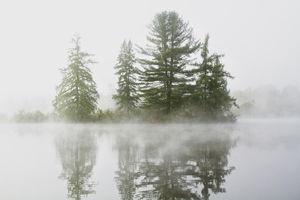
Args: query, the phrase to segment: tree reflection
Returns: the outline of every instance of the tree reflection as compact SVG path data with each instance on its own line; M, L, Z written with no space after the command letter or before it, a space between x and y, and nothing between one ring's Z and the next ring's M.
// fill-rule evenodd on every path
M222 186L225 181L225 177L230 174L234 167L228 167L228 157L230 149L235 146L235 140L231 139L230 134L230 129L223 129L222 134L212 127L208 129L202 129L196 132L182 132L174 130L167 132L158 131L159 133L148 134L143 134L143 138L139 144L139 149L137 144L133 142L134 138L132 135L126 139L123 138L127 136L119 136L117 140L117 147L119 154L119 171L116 172L116 178L120 194L124 200L135 199L177 199L209 199L211 193L215 194L227 191Z
M56 138L56 148L62 164L63 170L59 178L67 181L68 189L68 197L80 200L82 196L86 196L89 194L96 193L93 189L94 183L90 182L90 178L92 174L93 168L96 162L96 158L97 146L95 135L89 131L80 130L82 131L75 131L69 134L62 134Z
M139 146L138 145L129 135L121 136L123 135L118 135L116 141L117 145L118 157L118 166L119 170L115 172L117 176L115 179L119 192L120 195L122 200L129 200L134 199L134 197L136 190L136 179L138 178L137 165L138 161L137 154Z
M186 145L189 145L190 153L190 174L193 179L194 184L197 186L202 187L201 192L201 199L209 199L209 190L216 194L220 192L226 192L226 189L221 187L225 180L225 176L229 175L234 168L235 167L227 167L228 163L228 157L230 149L235 146L235 141L231 139L229 134L227 133L214 132L214 130L207 130L211 135L207 138L203 138L203 136L199 138L192 138L186 142Z

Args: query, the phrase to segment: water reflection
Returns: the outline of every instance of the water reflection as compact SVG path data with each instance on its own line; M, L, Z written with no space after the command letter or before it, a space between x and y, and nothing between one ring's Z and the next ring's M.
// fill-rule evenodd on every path
M88 124L84 125L64 124L7 124L0 126L0 156L3 163L0 167L1 187L0 199L43 199L46 193L48 199L76 199L195 199L299 199L300 161L300 120L290 121L272 120L274 121L246 121L237 123L235 131L221 124L205 125L158 125ZM234 149L236 137L239 137L238 144ZM32 188L39 188L38 192L31 192ZM97 181L97 185L93 188L93 181ZM232 166L236 166L238 170L234 170ZM17 188L19 192L11 192ZM219 192L227 192L225 195ZM88 194L88 198L82 197Z
M77 200L80 200L82 196L95 193L95 190L93 190L94 183L89 180L92 174L94 167L96 163L96 158L97 148L96 135L89 130L75 130L59 134L57 137L55 142L58 155L60 159L63 170L59 178L60 179L67 180L68 194L68 198L73 198Z
M159 128L151 132L144 133L141 131L137 134L130 132L118 134L116 138L116 147L119 157L118 156L119 169L116 173L115 178L121 199L125 200L136 199L209 199L210 193L227 192L222 186L225 181L225 177L231 173L234 167L228 167L228 157L230 149L235 146L236 140L232 139L230 135L231 131L230 127L221 130L213 127L209 127L204 129L198 130L192 129L183 131L176 128L168 131L160 131Z
M134 137L129 137L133 135L130 134L126 135L119 135L116 139L118 155L118 169L119 169L116 173L117 177L115 178L120 195L122 200L133 199L136 191L136 181L140 175L138 171L138 158L139 146L136 142Z

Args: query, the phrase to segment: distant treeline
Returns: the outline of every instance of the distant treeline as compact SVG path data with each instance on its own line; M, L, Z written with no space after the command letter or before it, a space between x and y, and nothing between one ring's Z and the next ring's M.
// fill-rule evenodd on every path
M240 117L248 117L252 118L265 117L300 117L300 91L298 87L294 86L287 86L282 89L279 89L271 85L266 86L262 86L258 88L250 88L243 90L235 91L231 93L236 99L237 97L237 102L241 109L234 109L232 111Z

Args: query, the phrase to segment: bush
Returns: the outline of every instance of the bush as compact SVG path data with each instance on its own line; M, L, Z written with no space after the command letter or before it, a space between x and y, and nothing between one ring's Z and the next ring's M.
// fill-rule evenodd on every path
M47 120L47 117L42 112L38 110L33 112L26 112L23 110L19 110L17 114L14 114L13 119L13 121L18 122L33 122L38 123L43 122Z
M103 122L114 121L115 115L112 110L107 109L103 111L102 109L98 109L96 113L94 115L94 120L97 121Z

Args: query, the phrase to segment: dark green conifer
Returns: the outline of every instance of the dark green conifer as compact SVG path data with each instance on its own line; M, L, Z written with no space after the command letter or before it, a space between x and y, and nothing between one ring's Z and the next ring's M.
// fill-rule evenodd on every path
M148 27L150 30L149 35L147 39L149 43L146 48L138 47L140 53L148 57L138 60L142 64L143 70L141 77L142 85L141 90L142 96L144 100L142 104L143 108L149 108L152 110L161 111L168 114L172 110L180 108L183 103L184 89L184 84L190 81L187 75L186 66L191 62L190 55L196 52L200 46L200 42L195 40L193 36L193 29L188 27L188 23L183 21L176 12L167 12L165 11L157 14L152 22Z
M209 111L209 115L213 120L224 121L230 121L235 120L235 116L233 115L231 111L231 107L234 106L239 107L236 103L236 99L230 96L230 92L227 88L227 78L233 79L234 78L229 72L225 71L224 66L220 61L220 57L222 57L225 55L214 55L214 62L212 71L211 76L211 80L208 85L208 89L210 93L209 96L208 103Z
M230 108L233 106L237 106L235 99L230 96L230 92L227 88L227 78L234 78L230 73L224 70L224 65L220 63L220 58L225 55L212 54L214 55L209 55L208 45L209 35L206 35L205 41L201 49L201 56L202 62L199 64L196 63L197 68L193 70L197 77L196 81L195 90L191 96L192 104L198 108L198 114L202 120L235 120L235 116L230 112Z
M77 34L72 39L71 44L72 42L75 46L69 50L68 62L70 63L67 68L60 69L63 76L62 83L56 87L57 95L54 100L53 104L55 111L59 113L62 117L70 120L81 121L87 120L90 116L97 108L97 100L99 99L99 95L96 89L96 84L92 77L92 73L88 65L96 63L96 62L88 57L94 56L82 51L80 45L80 41L81 37Z
M127 41L124 41L121 47L121 49L117 61L118 59L118 63L114 68L119 71L115 74L119 76L118 81L118 85L117 94L113 95L113 99L115 99L116 100L120 110L122 110L126 112L128 116L137 106L137 104L139 100L139 98L137 94L137 76L138 70L135 66L134 68L134 63L136 62L131 41L125 42Z

